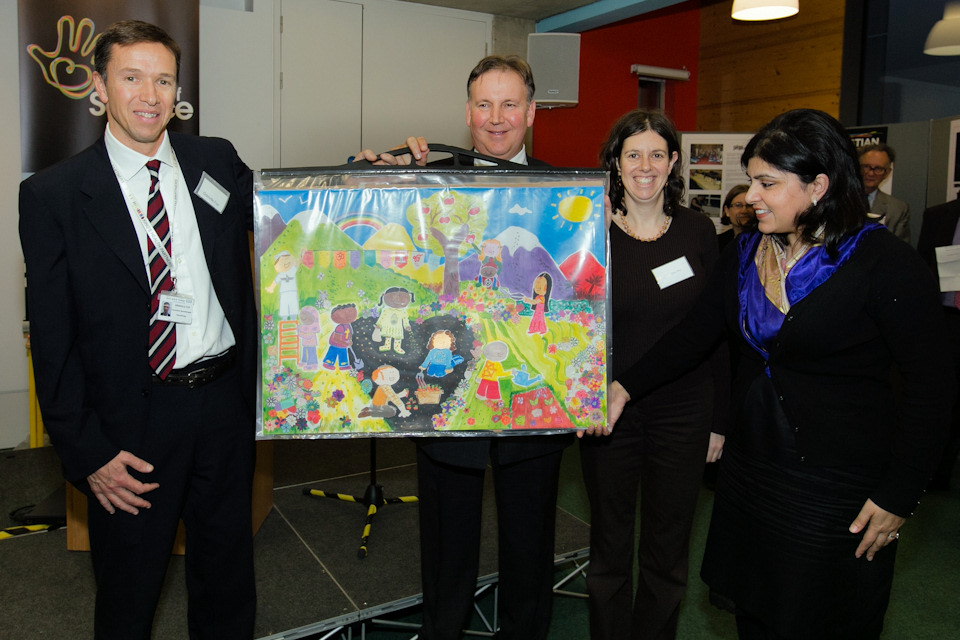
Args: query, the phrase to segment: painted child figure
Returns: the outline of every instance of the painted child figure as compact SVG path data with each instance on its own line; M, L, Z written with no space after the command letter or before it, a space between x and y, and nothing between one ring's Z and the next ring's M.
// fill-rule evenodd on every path
M319 311L313 306L306 306L300 309L297 330L301 352L299 366L305 371L314 371L318 370L317 350L318 346L318 336L320 329Z
M479 376L480 382L476 393L477 397L497 402L502 400L499 385L499 379L509 375L504 369L501 363L509 356L509 346L504 342L499 340L491 342L485 346L483 352L486 360Z
M389 351L392 347L395 352L402 355L406 352L401 347L401 343L404 337L404 332L410 330L407 308L414 300L413 294L401 287L390 287L380 297L381 313L375 324L376 329L379 333L379 337L384 343L378 350L383 351ZM376 332L373 337L373 341L379 341Z
M533 306L534 310L533 317L528 327L527 333L545 335L547 331L547 326L545 320L545 312L549 310L549 306L550 294L552 290L552 279L548 273L543 272L536 277L533 283L533 298L524 298L525 302Z
M358 313L356 306L351 303L335 306L330 313L330 318L336 325L329 338L329 345L323 360L323 367L330 370L340 369L344 370L350 368L349 355L349 349L353 343L353 332L351 323L357 319Z
M377 386L372 399L372 404L362 409L358 414L358 418L374 417L387 418L397 416L404 418L411 415L404 405L402 399L408 395L408 389L397 393L392 386L400 380L400 373L395 367L388 365L383 365L374 370L370 378Z
M491 238L483 241L481 245L480 258L480 268L478 278L478 282L481 286L495 290L499 289L499 281L498 276L501 264L500 257L502 245L498 240Z
M278 308L278 315L285 320L297 318L299 307L299 301L296 278L298 263L297 259L288 251L283 250L274 257L276 274L274 281L264 289L271 294L279 284L280 288Z
M456 343L454 335L449 330L438 330L432 334L427 344L428 354L418 369L425 371L425 375L438 378L446 375L453 371L453 368L464 361L463 357L452 353Z

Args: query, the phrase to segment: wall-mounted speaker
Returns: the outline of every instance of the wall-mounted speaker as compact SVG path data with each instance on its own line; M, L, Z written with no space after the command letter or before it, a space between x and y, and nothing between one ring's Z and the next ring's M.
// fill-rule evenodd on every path
M569 107L577 106L579 94L580 47L580 34L560 33L530 33L528 37L528 51L527 60L532 69L536 86L535 98L538 108Z

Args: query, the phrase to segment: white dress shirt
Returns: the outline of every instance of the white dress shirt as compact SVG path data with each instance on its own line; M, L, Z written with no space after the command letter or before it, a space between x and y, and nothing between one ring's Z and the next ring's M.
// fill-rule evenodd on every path
M176 323L177 354L174 368L178 369L197 361L222 354L237 342L215 293L207 265L188 185L176 160L166 132L154 157L145 156L124 145L113 136L108 125L106 129L105 142L108 154L116 172L140 246L148 281L149 271L147 247L147 232L138 212L138 207L146 220L151 177L145 165L151 158L161 161L159 173L160 188L170 225L173 264L172 269L177 294L192 298L194 302L191 323ZM144 332L145 338L149 329L145 325Z

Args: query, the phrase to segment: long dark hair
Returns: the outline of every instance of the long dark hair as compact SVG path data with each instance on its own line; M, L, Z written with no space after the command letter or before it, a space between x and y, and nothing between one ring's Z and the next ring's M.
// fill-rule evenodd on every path
M610 197L613 208L624 210L624 185L618 177L618 163L623 145L627 138L649 130L659 135L666 141L670 158L675 151L678 158L664 186L664 212L668 215L672 215L681 202L684 194L684 181L682 175L682 156L677 131L669 118L661 113L654 111L636 109L625 114L613 125L600 152L599 159L601 168L609 172L611 176Z
M531 287L533 300L538 295L535 289L536 280L542 277L545 279L546 285L546 289L544 293L544 299L543 308L544 312L549 311L549 303L553 285L552 278L548 272L541 272L535 278Z
M742 165L746 167L750 159L756 157L781 171L795 174L804 185L811 184L819 173L829 177L829 186L823 197L800 214L797 220L797 228L803 241L811 244L822 241L829 255L836 256L837 247L843 236L862 227L867 218L867 203L861 180L857 151L845 129L835 118L821 111L810 109L795 109L777 116L761 129L746 146L741 158ZM817 233L823 227L823 236L818 238Z

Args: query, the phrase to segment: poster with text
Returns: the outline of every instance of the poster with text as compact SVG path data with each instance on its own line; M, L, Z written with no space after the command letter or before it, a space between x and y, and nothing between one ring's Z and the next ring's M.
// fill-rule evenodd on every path
M681 146L684 160L683 173L686 188L685 199L686 206L715 218L720 218L723 199L726 194L733 186L747 182L746 174L740 164L740 159L746 144L752 137L753 133L681 133Z
M591 170L536 171L427 169L418 171L278 170L257 172L255 186L256 269L260 299L262 367L258 438L345 437L355 435L482 435L556 432L602 426L606 421L608 306L608 261L603 205L607 174Z

